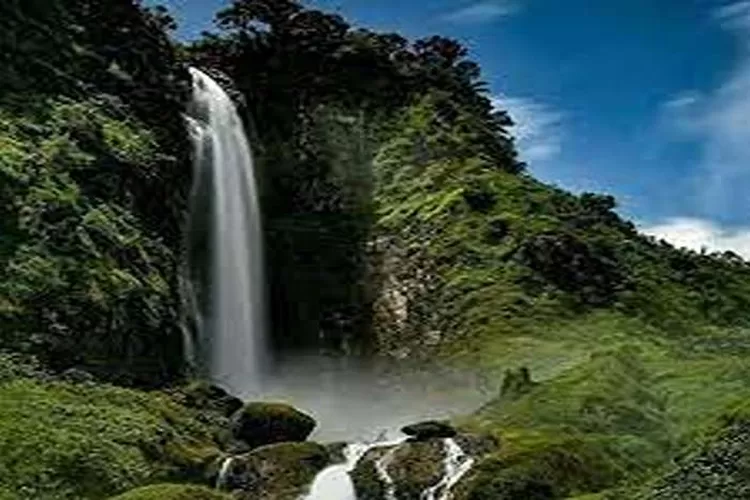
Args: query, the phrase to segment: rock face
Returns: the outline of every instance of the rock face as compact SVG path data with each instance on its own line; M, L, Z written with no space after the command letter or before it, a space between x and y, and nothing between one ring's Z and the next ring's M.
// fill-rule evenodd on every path
M318 473L330 463L329 451L324 447L316 443L308 442L304 443L285 443L263 446L247 454L230 458L220 482L220 489L234 493L235 497L250 500L283 500L297 498L302 495Z
M446 442L452 438L468 456L477 457L497 450L497 443L493 440L484 437L460 433L447 424L438 422L425 422L408 427L412 436L420 435L421 439L411 439L392 448L376 448L367 453L358 463L352 473L352 477L358 500L381 500L388 497L389 490L400 500L421 500L429 489L440 483L446 473Z
M401 431L405 434L412 437L415 441L424 441L432 439L447 438L451 438L457 436L457 431L450 425L444 422L432 421L426 421L420 423L409 425L402 428Z
M312 417L295 409L289 405L277 403L248 403L233 414L230 420L231 433L234 438L248 444L252 448L275 443L286 442L300 442L305 441L315 428L316 422Z

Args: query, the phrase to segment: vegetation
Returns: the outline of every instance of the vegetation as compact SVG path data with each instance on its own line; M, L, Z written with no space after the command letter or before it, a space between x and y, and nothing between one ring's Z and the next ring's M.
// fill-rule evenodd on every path
M160 484L139 488L113 498L113 500L227 500L232 498L231 496L202 486L196 486L172 484Z
M189 149L181 116L185 98L186 72L180 70L172 43L164 29L169 23L162 13L147 11L128 0L96 1L6 2L0 7L2 67L0 82L0 243L0 306L2 347L36 355L56 371L79 365L108 380L157 386L182 374L178 269L182 237L180 232L186 189L190 182Z
M199 422L193 414L163 396L95 384L76 385L59 382L43 382L31 379L21 378L0 384L0 470L5 498L69 499L90 498L104 498L137 486L160 480L182 480L200 478L203 470L219 453L212 440L210 428Z
M246 405L204 382L156 393L114 387L106 383L164 389L191 372L182 353L183 306L180 291L184 214L191 177L190 150L182 117L189 91L188 63L201 66L233 86L257 154L266 234L273 341L280 347L324 347L349 354L366 353L480 371L494 395L482 409L456 423L463 429L492 436L503 445L478 463L456 489L457 498L691 498L712 485L736 496L742 492L748 415L740 403L750 397L746 382L750 369L750 265L736 255L688 252L645 237L617 214L613 197L593 194L573 195L533 179L515 153L508 114L491 106L479 69L458 42L438 36L412 42L398 35L358 29L337 15L305 7L295 0L236 0L217 16L217 29L190 45L180 45L169 36L174 23L162 9L147 9L134 0L23 0L0 4L0 348L0 498L105 498L143 485L120 498L222 497L216 493L181 485L151 485L160 481L203 482L219 454L214 438L230 416L237 435L253 447L279 440L305 440L315 423L286 406ZM311 442L260 448L244 457L250 470L265 470L268 494L294 496L329 460L325 449ZM423 450L404 457L398 488L414 493L434 479L434 460ZM383 492L371 462L364 462L355 480L376 498Z

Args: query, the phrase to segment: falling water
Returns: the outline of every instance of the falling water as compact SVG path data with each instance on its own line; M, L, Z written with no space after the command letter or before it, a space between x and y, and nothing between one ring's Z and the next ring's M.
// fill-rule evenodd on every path
M262 238L258 200L250 147L235 106L225 91L211 77L196 69L191 69L193 80L193 100L189 119L195 151L195 167L190 234L193 259L208 261L191 263L192 283L196 281L197 268L210 269L206 275L197 277L196 296L196 320L199 336L196 356L214 382L236 393L247 393L259 389L265 353L262 247Z
M470 469L473 465L474 459L467 455L453 438L444 439L444 450L445 454L444 467L444 475L438 483L424 491L420 498L423 500L447 500L451 498L451 490Z
M227 482L227 478L231 470L231 467L235 457L226 457L222 462L217 478L215 486L216 489L221 489L225 486Z
M345 462L334 465L325 469L317 475L305 500L358 500L350 474L354 469L361 458L371 450L379 448L390 448L394 449L404 441L404 437L390 441L382 441L371 443L356 443L348 445L344 450ZM380 459L376 465L381 480L390 480L385 471L385 478L380 470Z
M384 500L397 500L396 495L396 486L392 477L388 471L388 468L392 463L395 453L399 449L395 446L383 456L375 462L375 466L377 474L385 489L384 494Z

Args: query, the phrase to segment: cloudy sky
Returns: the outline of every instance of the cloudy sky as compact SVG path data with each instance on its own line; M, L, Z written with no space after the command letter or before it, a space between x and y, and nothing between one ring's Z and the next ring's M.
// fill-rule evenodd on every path
M750 191L750 0L424 0L311 0L306 3L338 12L355 23L382 30L394 30L415 37L438 33L462 40L481 64L496 106L508 109L518 124L515 131L521 152L533 173L542 179L576 191L608 192L618 197L621 213L635 220L646 231L692 248L731 249L750 257ZM225 2L221 0L165 0L181 23L180 36L188 38L211 26L211 15Z

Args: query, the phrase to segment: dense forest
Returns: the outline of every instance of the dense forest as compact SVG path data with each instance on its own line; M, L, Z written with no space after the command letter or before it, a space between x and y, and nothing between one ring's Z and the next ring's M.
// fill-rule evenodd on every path
M645 236L618 214L612 196L589 193L576 195L535 180L517 151L510 132L514 117L492 105L479 67L458 41L439 36L416 40L354 26L338 15L310 8L295 0L236 0L216 14L214 30L189 43L177 40L169 12L130 0L1 0L0 5L0 499L143 499L232 498L212 489L225 456L243 451L248 478L231 493L237 498L296 499L320 469L336 459L332 447L305 441L311 431L305 416L288 407L244 404L200 378L205 374L183 354L183 337L196 327L185 303L186 223L194 159L184 118L191 92L190 66L202 68L225 87L240 110L255 153L263 219L271 339L277 352L312 351L366 359L380 358L397 367L440 366L479 374L489 388L486 405L450 423L478 443L476 465L454 488L455 499L746 498L749 488L750 264L731 252L712 254L688 251ZM420 442L395 457L397 498L417 498L441 464ZM354 475L360 498L385 498L373 465L365 459ZM282 440L241 429L263 411L289 426Z

